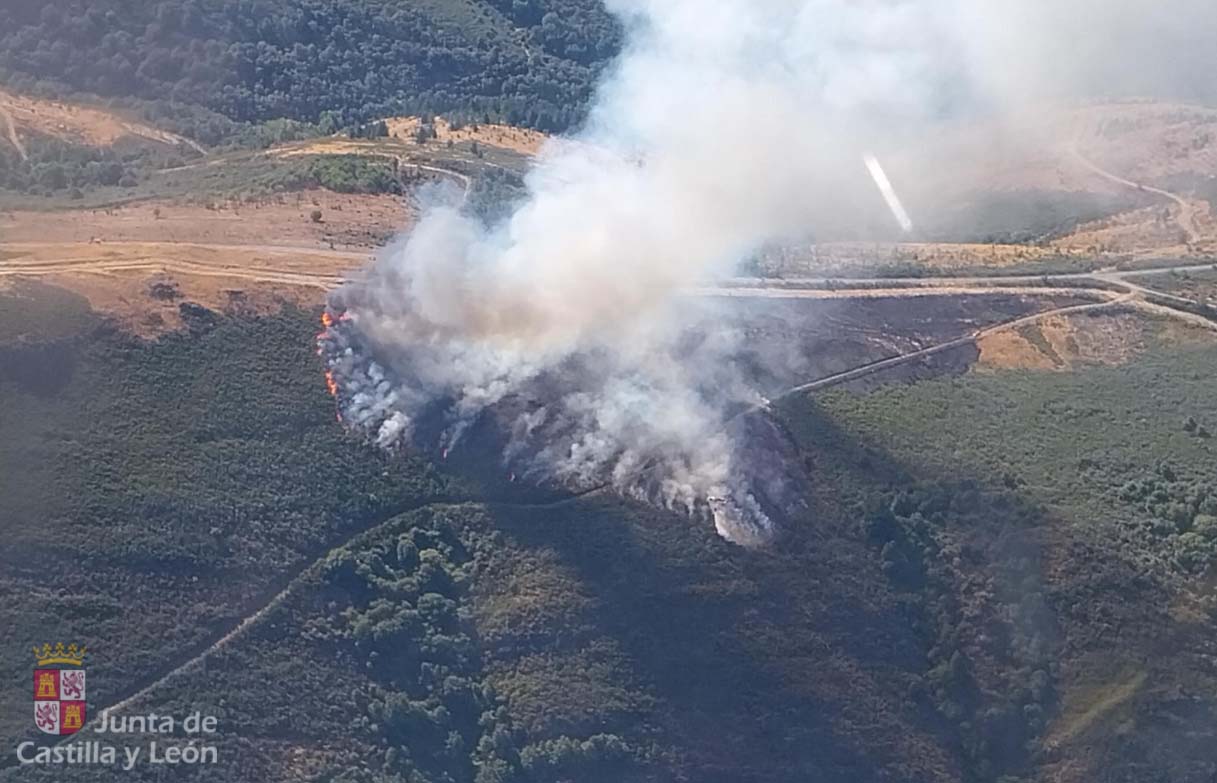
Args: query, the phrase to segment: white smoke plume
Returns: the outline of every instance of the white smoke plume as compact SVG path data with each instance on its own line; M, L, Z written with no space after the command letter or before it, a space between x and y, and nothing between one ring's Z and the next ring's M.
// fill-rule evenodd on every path
M387 448L416 437L423 418L441 416L440 449L459 448L468 429L490 414L505 434L502 462L523 477L584 489L604 483L675 509L713 515L721 533L744 544L764 543L774 535L774 519L799 506L777 444L768 459L743 442L762 425L730 423L739 410L763 401L746 373L732 365L740 334L690 333L681 289L712 276L730 274L739 262L767 244L854 222L860 213L883 207L861 161L869 150L881 157L916 144L944 114L1004 108L1008 100L1050 96L1039 85L1065 86L1070 80L998 58L1029 25L1060 18L1059 3L999 4L957 0L608 0L627 28L627 49L605 77L586 126L571 138L550 143L527 178L527 196L508 219L487 227L452 203L432 204L403 243L383 254L367 279L340 292L332 307L346 318L322 336L322 347L340 387L345 418Z

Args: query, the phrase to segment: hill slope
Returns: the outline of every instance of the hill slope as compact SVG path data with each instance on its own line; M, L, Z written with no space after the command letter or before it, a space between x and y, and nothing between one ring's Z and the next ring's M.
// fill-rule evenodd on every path
M286 117L315 121L328 111L342 124L395 113L462 110L546 129L565 128L578 118L597 70L618 48L618 28L595 0L431 0L421 3L393 3L374 0L303 0L185 0L148 4L57 0L0 5L0 77L11 83L39 84L109 96L127 96L203 106L240 121Z
M780 411L812 484L809 510L774 551L744 551L718 538L710 526L616 499L534 500L523 487L501 496L469 490L470 478L371 451L340 431L309 348L312 318L291 308L276 316L223 318L188 306L189 331L146 344L115 332L71 294L32 284L2 296L0 352L10 370L0 382L0 495L7 546L0 557L5 626L20 643L0 657L6 743L34 732L23 712L27 643L58 638L89 641L94 711L139 690L127 714L203 711L220 718L221 764L197 774L207 780L556 783L560 781L968 781L1209 780L1214 769L1211 596L1199 576L1217 554L1217 489L1213 485L1211 343L1198 336L1164 341L1152 323L1131 364L1056 373L1008 371L786 401ZM157 780L155 766L122 773L92 768L14 768L0 757L0 780Z

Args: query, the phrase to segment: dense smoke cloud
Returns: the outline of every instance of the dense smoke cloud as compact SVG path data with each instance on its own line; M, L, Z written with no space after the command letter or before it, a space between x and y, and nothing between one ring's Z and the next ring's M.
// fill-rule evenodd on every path
M905 152L946 117L987 111L1084 87L1104 69L1098 60L1064 66L1063 53L1032 62L1009 54L1022 36L1030 52L1057 38L1035 26L1055 24L1062 30L1085 3L846 2L842 0L610 0L627 27L627 49L605 79L586 127L573 138L548 145L527 179L527 196L508 219L488 227L462 211L459 199L434 199L404 242L384 253L368 277L338 294L332 308L347 317L321 339L349 422L387 447L411 441L424 417L442 418L439 448L459 448L468 428L490 416L504 434L503 467L528 479L577 489L606 484L672 508L713 516L722 534L742 543L764 543L773 533L774 519L797 511L798 493L780 436L769 432L765 454L756 453L756 421L741 424L740 410L765 402L747 375L725 359L738 353L740 333L691 331L681 289L708 277L729 274L739 262L766 244L848 225L885 208L863 166L865 155Z

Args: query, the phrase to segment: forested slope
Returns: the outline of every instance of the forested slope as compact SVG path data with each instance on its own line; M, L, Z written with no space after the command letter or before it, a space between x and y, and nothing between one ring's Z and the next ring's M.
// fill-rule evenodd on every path
M51 287L26 285L0 297L0 502L2 623L15 641L0 657L0 678L8 682L0 730L9 745L33 731L20 707L29 670L28 645L44 639L87 640L93 710L159 681L130 712L216 714L221 762L186 780L394 783L917 781L1210 781L1217 770L1212 581L1217 535L1211 341L1146 333L1146 350L1120 367L1088 366L1069 372L1004 371L787 400L775 414L796 442L810 484L808 512L789 527L780 547L754 552L733 547L706 525L614 498L548 499L519 486L504 493L464 450L440 465L375 451L338 426L312 351L313 315L294 310L256 317L189 307L188 330L147 343L117 332L78 298ZM20 768L0 756L0 781L162 780L152 765L124 773L87 767ZM223 647L211 646L247 616L255 620ZM168 682L158 676L192 660L202 661Z
M551 130L566 128L581 116L595 75L620 45L620 30L596 0L432 0L406 3L375 0L171 0L155 3L133 3L122 0L21 0L0 5L0 81L46 92L79 92L199 105L242 122L282 117L344 124L390 113L466 111Z

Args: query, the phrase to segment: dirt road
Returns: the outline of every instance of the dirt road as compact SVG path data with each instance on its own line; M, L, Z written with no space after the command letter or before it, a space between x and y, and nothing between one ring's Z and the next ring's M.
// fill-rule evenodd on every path
M7 127L7 132L8 138L11 143L16 149L23 161L28 160L28 155L26 150L21 141L16 129L16 125L14 119L8 110L0 106L0 115L4 120Z
M77 273L98 274L138 271L149 272L178 273L184 275L235 279L261 283L272 283L319 289L325 291L332 290L344 282L343 276L264 269L251 270L225 266L217 267L183 261L149 259L145 260L89 261L0 266L0 277L43 277Z
M57 243L32 242L0 244L0 280L78 275L118 276L131 273L168 274L189 278L225 279L327 292L359 278L372 253L269 244L214 244L195 242L133 242ZM687 296L784 299L846 299L1004 294L1031 296L1079 296L1111 299L1120 293L1133 295L1131 303L1146 312L1173 317L1196 325L1211 326L1213 322L1196 313L1198 305L1187 298L1151 289L1141 283L1145 276L1213 270L1215 265L1190 263L1145 270L1101 270L1092 272L1044 275L842 279L733 279L690 288L683 292Z
M196 645L140 682L119 693L107 704L90 704L90 719L80 733L65 736L47 745L53 746L81 740L86 730L98 724L107 712L124 712L157 690L203 665L206 659L225 648L241 637L287 601L304 582L323 568L331 556L362 538L390 524L402 515L428 508L436 508L464 503L476 503L503 508L547 509L565 506L602 491L602 487L543 503L502 503L491 500L455 499L420 503L409 507L394 509L376 522L352 532L341 540L330 544L317 556L306 560L279 579L246 607L247 614L228 628ZM13 779L12 771L21 768L15 756L0 757L0 779Z
M1106 301L1051 309L976 331L972 334L922 349L875 362L795 387L782 394L778 400L802 393L814 392L860 379L900 365L906 364L957 348L976 343L988 336L1032 324L1047 318L1108 309L1128 304L1136 297L1131 292Z
M409 508L397 509L375 523L355 531L340 541L331 545L318 557L307 560L281 578L246 608L247 613L234 625L188 650L175 661L152 673L141 682L131 685L106 704L90 703L90 719L79 733L65 736L47 745L53 746L81 740L89 728L97 725L108 711L125 711L145 697L180 676L197 668L210 656L223 649L252 628L287 600L303 581L325 564L330 555L403 514L441 504L437 503L423 503ZM0 757L0 778L13 779L12 770L21 768L15 756Z
M366 262L372 254L367 252L334 250L316 247L276 244L233 244L193 242L147 241L106 241L88 245L101 252L114 251L118 252L134 248L142 249L150 247L162 248L169 252L176 250L192 250L227 251L292 256L322 257ZM20 254L62 247L79 246L85 243L45 242L15 242L11 243L0 243L1 248L12 254ZM0 269L5 268L0 261Z
M0 246L0 278L42 278L76 274L115 275L134 272L175 274L188 277L221 278L268 284L277 284L328 291L339 286L370 259L369 253L270 245L217 245L193 243L138 242L109 242L96 244L74 243L14 243Z
M1185 199L1174 193L1130 180L1104 169L1096 163L1082 154L1076 139L1070 148L1070 154L1078 163L1091 172L1104 179L1132 189L1157 195L1174 202L1178 209L1175 220L1187 238L1186 242L1190 245L1204 239L1197 228L1195 218L1195 207Z
M275 244L221 244L182 242L129 242L77 243L31 242L0 244L8 259L0 255L0 276L49 276L65 273L153 270L180 271L187 274L237 277L253 281L282 282L317 288L331 288L341 284L355 269L372 258L372 253ZM908 297L984 293L1065 294L1096 290L1095 282L1194 305L1190 300L1158 292L1130 281L1130 278L1161 274L1196 272L1214 269L1217 265L1192 263L1151 269L1012 276L1004 275L943 277L833 278L737 278L686 289L686 295L770 298L854 298L888 296ZM245 266L227 262L188 261L175 259L175 255L192 251L212 251L280 256L304 259L323 259L341 263L341 273ZM66 252L84 247L97 250L95 256L87 258ZM22 256L35 254L52 257L26 261ZM64 248L64 258L54 257L55 248ZM124 252L137 257L123 257Z

